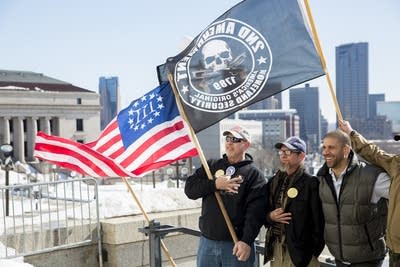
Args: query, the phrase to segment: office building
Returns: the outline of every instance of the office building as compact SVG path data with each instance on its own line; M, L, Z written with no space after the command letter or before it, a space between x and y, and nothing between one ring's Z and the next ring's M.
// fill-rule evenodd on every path
M328 133L329 123L327 119L322 115L322 112L320 115L321 122L321 126L320 130L321 138L320 142L322 142L322 140L323 136L324 136Z
M281 93L275 94L274 97L277 101L277 104L276 109L282 109L282 91Z
M387 140L392 139L392 122L385 116L379 116L379 115L373 118L353 118L351 123L352 127L362 134L366 138L372 140Z
M400 133L400 101L389 101L385 102L381 101L377 101L377 115L380 116L386 116L389 121L390 119L392 126L392 132L395 133Z
M248 110L257 110L274 109L278 109L279 107L278 99L275 98L275 96L271 96L253 104L247 107Z
M369 94L369 117L371 118L375 118L373 117L377 116L377 102L380 101L385 101L385 94Z
M43 75L45 74L26 71L22 71L0 70L0 144L11 144L14 148L14 159L23 162L32 162L37 160L33 157L35 138L37 131L41 131L48 134L59 136L80 142L87 142L95 140L98 136L100 132L100 116L99 95L95 92Z
M315 152L319 150L319 146L321 138L321 123L319 101L319 94L318 87L312 87L311 88L309 84L305 84L305 87L294 88L289 90L289 98L290 108L296 110L300 118L300 137L307 143L308 151L311 152Z
M108 124L118 113L120 109L120 97L119 88L118 77L99 77L99 90L100 98L101 112L100 116L101 124L101 129L104 129Z
M262 127L263 134L262 139L262 144L265 149L273 149L273 145L277 142L284 140L290 136L299 135L299 117L295 109L283 110L276 110L246 110L238 111L235 115L237 119L244 120L250 120L261 121L263 122Z
M352 119L358 118L359 119L368 118L369 108L369 103L368 98L369 94L368 63L368 43L364 42L354 43L341 45L336 48L336 94L343 118L352 122Z

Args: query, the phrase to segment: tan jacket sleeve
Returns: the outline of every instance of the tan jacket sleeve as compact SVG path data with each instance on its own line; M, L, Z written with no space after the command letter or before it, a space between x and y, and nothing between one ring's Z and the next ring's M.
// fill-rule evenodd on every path
M366 160L372 164L382 168L388 173L390 177L394 178L395 177L399 177L400 173L400 155L396 155L390 154L381 149L376 145L370 142L366 139L358 132L353 132L351 135L351 141L353 150L362 157Z

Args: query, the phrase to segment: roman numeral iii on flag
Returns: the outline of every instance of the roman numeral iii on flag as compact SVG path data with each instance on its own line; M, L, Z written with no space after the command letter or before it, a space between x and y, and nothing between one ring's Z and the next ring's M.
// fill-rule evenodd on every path
M185 50L176 56L168 59L167 63L158 67L158 76L161 82L168 81L167 74L171 74L175 86L182 101L184 109L195 132L205 129L238 110L296 85L318 77L325 74L320 59L297 0L247 0L241 2L226 12L203 30L191 43Z
M169 84L165 83L132 102L129 106L120 112L109 124L94 142L83 144L67 139L38 132L36 142L34 155L40 159L50 161L60 166L94 177L140 176L180 159L196 156L198 152L190 140L188 127L182 119L177 108L174 95Z

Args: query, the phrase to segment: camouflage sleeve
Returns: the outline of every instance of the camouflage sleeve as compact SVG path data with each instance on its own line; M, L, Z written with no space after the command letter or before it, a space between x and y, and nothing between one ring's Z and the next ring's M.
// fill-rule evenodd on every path
M390 154L381 149L376 145L364 138L359 132L353 131L350 136L351 136L351 141L353 150L362 157L366 160L372 164L382 168L393 178L394 177L399 176L400 172L400 168L398 168L400 161L400 155L396 155Z

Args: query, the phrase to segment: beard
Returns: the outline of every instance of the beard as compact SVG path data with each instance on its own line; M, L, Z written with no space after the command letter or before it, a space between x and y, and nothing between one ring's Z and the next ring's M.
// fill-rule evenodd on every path
M279 167L279 170L282 172L286 172L288 171L290 166L289 165L288 163L281 163Z
M326 163L327 167L332 168L334 168L340 165L341 161L345 158L344 157L343 155L339 155L339 157L335 158L335 159L328 162L327 160Z

